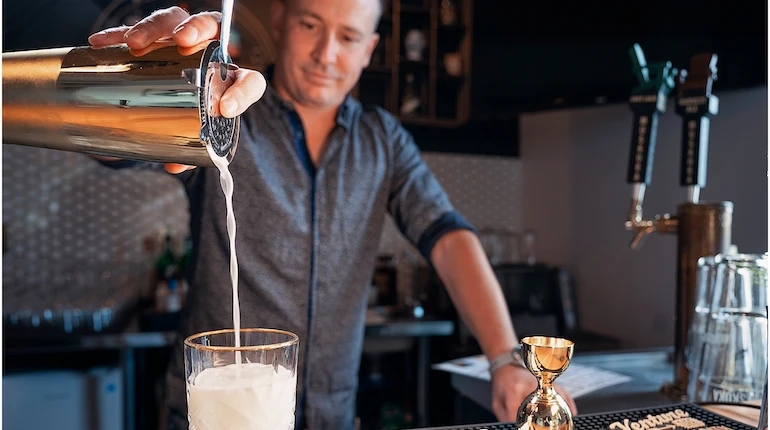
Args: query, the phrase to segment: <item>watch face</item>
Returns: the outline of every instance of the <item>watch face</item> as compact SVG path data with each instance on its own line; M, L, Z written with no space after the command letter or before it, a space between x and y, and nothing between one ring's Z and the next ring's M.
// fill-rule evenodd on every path
M275 48L267 28L267 10L264 5L256 0L241 0L236 2L234 9L229 52L232 59L238 66L261 71L275 59ZM104 7L102 12L92 26L92 33L108 28L123 25L133 25L156 10L176 6L181 7L192 14L204 11L215 11L221 9L221 2L209 0L178 1L168 0L102 0Z

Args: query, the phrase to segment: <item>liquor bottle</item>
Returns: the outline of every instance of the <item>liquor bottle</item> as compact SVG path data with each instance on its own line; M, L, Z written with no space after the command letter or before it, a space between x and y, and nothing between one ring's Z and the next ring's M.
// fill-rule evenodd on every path
M163 250L156 261L155 267L156 271L156 277L157 281L167 281L175 277L178 269L178 260L173 250L172 243L172 236L169 231L165 235L165 242Z

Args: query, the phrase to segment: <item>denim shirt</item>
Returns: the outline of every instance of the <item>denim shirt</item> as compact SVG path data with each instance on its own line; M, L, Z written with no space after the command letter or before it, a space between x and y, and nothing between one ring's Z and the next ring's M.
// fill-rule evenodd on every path
M300 337L300 358L298 367L297 428L346 430L354 428L357 385L368 295L385 215L390 212L403 235L427 257L439 237L454 229L473 229L454 209L445 192L421 158L417 146L396 118L381 108L366 108L351 96L346 98L317 167L309 158L302 122L290 103L284 101L269 87L262 99L243 114L237 151L229 167L235 182L233 202L237 226L236 247L239 265L239 293L243 327L264 327L290 330ZM217 168L199 168L179 174L190 200L193 263L188 275L190 289L180 328L182 336L215 329L232 327L232 292L229 274L229 252L224 200ZM167 402L174 416L187 417L182 346L178 341L171 361L167 381Z

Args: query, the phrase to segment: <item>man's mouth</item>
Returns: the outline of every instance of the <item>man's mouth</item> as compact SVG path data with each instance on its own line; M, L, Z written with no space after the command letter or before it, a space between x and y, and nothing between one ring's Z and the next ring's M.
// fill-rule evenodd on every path
M307 72L306 74L309 79L310 80L314 82L325 84L332 83L330 82L334 81L334 77L330 75L321 73L313 72Z

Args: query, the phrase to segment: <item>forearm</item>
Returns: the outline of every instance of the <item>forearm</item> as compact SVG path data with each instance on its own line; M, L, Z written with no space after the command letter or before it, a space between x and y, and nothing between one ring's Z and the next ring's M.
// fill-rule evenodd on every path
M446 234L437 242L431 253L431 260L449 295L463 320L478 341L484 354L490 359L514 348L518 341L510 318L510 314L500 287L478 239L472 232L465 230L457 230Z

